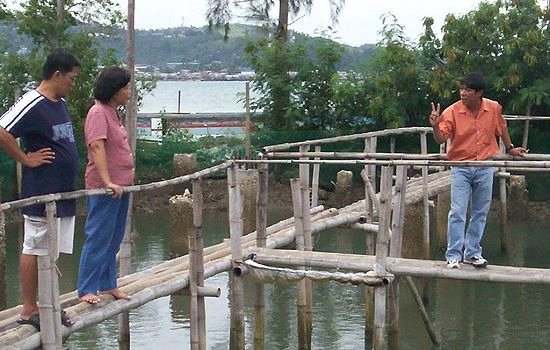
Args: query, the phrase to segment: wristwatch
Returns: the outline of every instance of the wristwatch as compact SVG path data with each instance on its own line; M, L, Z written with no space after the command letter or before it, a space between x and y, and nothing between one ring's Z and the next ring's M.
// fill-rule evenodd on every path
M506 153L509 153L510 150L514 148L515 148L514 144L511 143L509 147L506 148Z

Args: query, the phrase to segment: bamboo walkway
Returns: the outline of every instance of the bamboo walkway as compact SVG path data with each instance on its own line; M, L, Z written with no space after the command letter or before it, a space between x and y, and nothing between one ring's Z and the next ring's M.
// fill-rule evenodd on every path
M129 275L119 279L119 285L124 292L133 296L130 300L115 300L111 297L102 296L102 301L96 305L90 305L86 303L78 303L76 291L61 296L61 305L75 323L71 328L63 327L63 336L67 337L71 334L92 325L97 324L122 312L136 308L158 298L177 293L188 286L189 272L189 254L165 262L152 268ZM4 349L36 348L40 346L40 334L31 326L20 326L15 322L18 318L20 306L0 311L0 343ZM335 227L344 226L359 222L364 213L364 199L340 209L324 209L320 206L312 208L312 227L314 232L318 232ZM230 241L205 248L204 256L205 279L231 269L231 260ZM287 246L295 240L294 220L291 218L268 227L267 247L274 249ZM430 195L434 195L447 190L450 182L449 172L430 174ZM421 179L411 179L409 183L407 203L412 204L422 199ZM243 249L251 252L255 251L256 232L243 236Z
M191 349L204 349L205 343L204 314L200 312L205 297L219 296L220 289L203 287L203 279L231 269L237 278L231 278L231 349L244 349L244 320L242 316L242 299L237 292L243 288L238 276L254 266L246 262L246 257L254 257L255 263L296 267L313 278L312 269L339 269L343 271L373 272L363 282L374 287L374 349L382 349L386 326L387 284L394 289L393 276L410 276L464 279L497 282L549 284L550 270L494 266L482 271L466 268L450 274L444 262L401 258L405 206L423 202L423 241L425 252L429 247L429 198L449 189L450 173L444 168L456 163L447 161L444 156L427 153L427 134L432 128L411 128L390 130L268 147L257 161L230 161L196 173L156 183L125 188L129 192L154 189L169 185L193 181L193 221L197 232L190 240L190 254L170 260L149 269L121 277L118 284L122 290L133 297L129 300L114 300L105 296L99 304L78 303L76 291L60 296L59 304L75 323L72 327L61 327L63 339L73 333L161 297L188 290L192 297L191 343ZM200 183L202 177L227 169L230 226L227 234L232 239L203 249L201 237L202 217L202 194ZM319 165L332 164L360 164L363 168L362 176L365 183L365 199L340 208L327 209L317 205ZM265 228L267 204L267 165L271 163L298 164L300 178L291 180L294 216ZM351 227L378 233L364 256L317 252L313 252L311 234L335 227ZM20 306L0 312L0 346L4 349L34 349L44 345L44 331L38 332L31 326L16 325ZM242 206L243 202L237 168L242 163L258 163L257 231L243 236ZM504 180L509 169L534 169L548 171L550 167L549 155L529 155L520 161L506 156L487 162L466 162L471 166L494 166L500 168L499 177ZM310 281L302 280L298 287L299 333L300 348L311 341L311 331L308 327L308 307L311 303ZM2 204L4 210L12 210L31 203L53 203L57 200L109 193L107 189L50 195ZM395 153L395 137L412 132L421 136L421 155ZM321 145L336 142L351 141L363 138L365 147L361 153L329 153L321 151ZM389 154L377 152L377 137L392 137ZM421 170L421 177L407 179L406 172L409 167L416 167ZM274 250L294 244L298 250L292 251ZM374 179L378 167L382 173L379 185ZM58 338L45 348L60 348ZM280 152L298 146L299 152ZM54 275L55 260L48 267ZM437 343L436 335L429 331L433 340ZM309 152L310 146L315 146L315 152ZM309 170L313 169L311 184ZM396 323L390 318L388 324Z

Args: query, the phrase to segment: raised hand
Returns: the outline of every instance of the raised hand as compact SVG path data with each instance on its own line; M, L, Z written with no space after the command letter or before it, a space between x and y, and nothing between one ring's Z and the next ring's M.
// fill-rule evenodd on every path
M437 108L433 102L431 104L432 109L429 120L432 127L436 126L439 122L441 117L440 112L440 105L438 102L437 106Z

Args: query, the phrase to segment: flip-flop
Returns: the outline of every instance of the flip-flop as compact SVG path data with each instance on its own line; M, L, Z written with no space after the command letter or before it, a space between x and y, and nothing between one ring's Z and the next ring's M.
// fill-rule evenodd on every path
M39 314L31 314L28 319L20 319L16 321L18 324L23 325L31 325L35 327L39 332L40 330L40 323Z
M74 324L68 315L64 310L61 310L61 322L63 326L70 327Z

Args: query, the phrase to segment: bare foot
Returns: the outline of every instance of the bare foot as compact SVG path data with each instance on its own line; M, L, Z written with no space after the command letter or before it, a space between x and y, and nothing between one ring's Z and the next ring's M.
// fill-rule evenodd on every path
M115 299L123 299L128 300L132 297L131 296L123 292L118 288L114 288L116 289L113 289L105 291L101 291L98 293L103 294L108 294L112 295Z
M86 302L90 304L96 304L100 302L102 300L97 296L96 295L89 293L91 294L87 294L79 298L80 301L82 302Z

